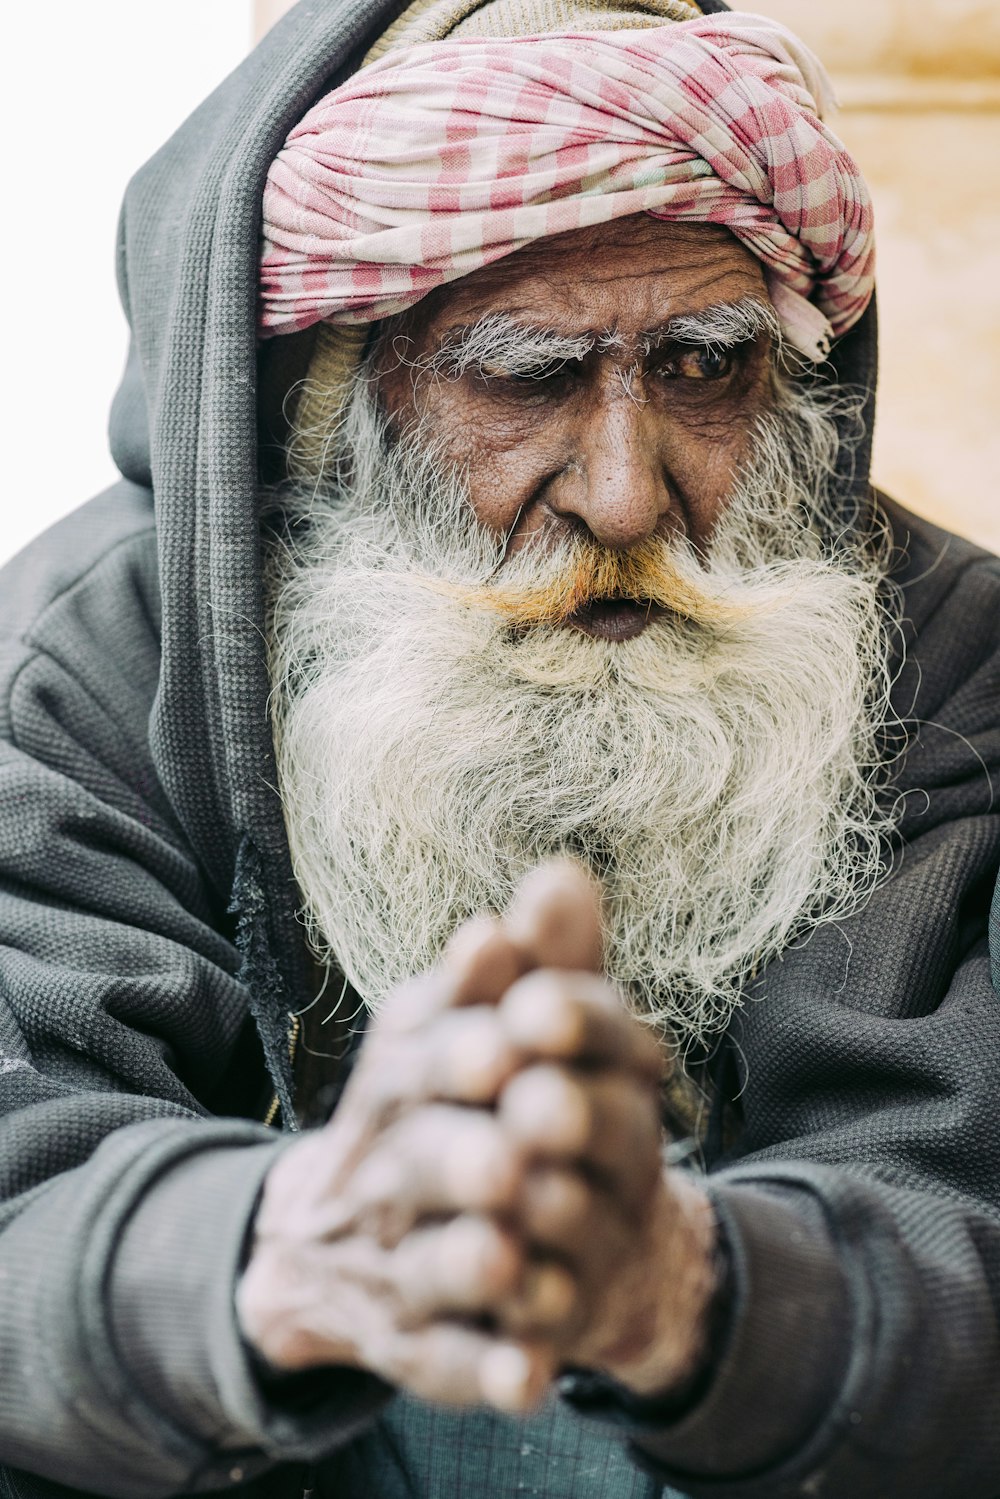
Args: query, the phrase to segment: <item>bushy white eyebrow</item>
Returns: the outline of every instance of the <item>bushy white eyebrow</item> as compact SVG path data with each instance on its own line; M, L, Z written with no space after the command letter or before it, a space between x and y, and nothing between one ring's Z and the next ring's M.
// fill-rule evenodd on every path
M471 370L483 378L544 378L566 363L582 361L596 347L607 352L624 351L625 341L611 330L599 335L584 333L572 335L523 323L508 313L486 313L474 323L453 328L446 333L438 349L421 361L421 368L449 380L458 380ZM667 342L726 349L748 342L765 332L780 341L780 326L772 307L758 299L746 297L732 303L722 303L695 313L679 315L638 337L638 351L645 358Z
M754 297L748 296L731 303L721 303L695 313L678 315L667 320L660 328L644 334L641 341L642 352L647 355L665 343L687 344L722 349L728 349L753 340L763 333L769 334L776 343L780 343L782 329L772 306Z
M510 376L525 378L538 378L551 374L554 366L584 359L594 346L596 340L590 334L570 335L521 323L507 313L489 313L472 324L449 330L439 347L426 361L425 368L447 379L459 379L471 369L484 378Z

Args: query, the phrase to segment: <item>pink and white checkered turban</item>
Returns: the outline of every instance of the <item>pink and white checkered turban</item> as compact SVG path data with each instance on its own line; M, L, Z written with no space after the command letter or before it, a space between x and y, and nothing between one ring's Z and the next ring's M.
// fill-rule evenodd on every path
M410 46L365 67L308 111L271 167L265 191L259 328L263 336L303 329L319 321L367 323L405 309L433 289L545 237L642 211L666 220L722 223L759 258L789 342L813 360L825 358L832 338L856 324L872 296L874 281L873 219L868 190L853 159L822 119L832 94L819 60L790 31L761 17L734 13L619 32L569 32L503 40L459 39Z

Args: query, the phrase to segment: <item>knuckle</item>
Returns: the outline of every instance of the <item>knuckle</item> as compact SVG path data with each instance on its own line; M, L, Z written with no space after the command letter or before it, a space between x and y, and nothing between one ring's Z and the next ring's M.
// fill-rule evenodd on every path
M315 1339L303 1327L284 1324L272 1328L270 1336L261 1350L271 1364L280 1369L290 1371L306 1368L314 1357Z
M503 1206L511 1200L517 1185L518 1167L515 1153L496 1125L484 1118L474 1121L470 1120L457 1130L452 1129L443 1149L441 1166L447 1198L453 1203L486 1208Z
M452 972L457 982L456 996L459 1003L467 1003L485 995L497 998L523 972L523 957L494 918L478 917L465 924L455 935L446 949L444 965Z
M439 1262L444 1283L489 1292L496 1292L514 1283L520 1271L520 1257L511 1239L485 1220L469 1217L454 1219L442 1232Z
M382 1367L390 1371L394 1379L430 1399L439 1394L448 1375L448 1365L441 1355L433 1328L425 1331L409 1333L395 1340L386 1352Z
M522 1047L568 1058L584 1051L619 1051L628 1047L635 1022L627 1011L617 990L607 981L595 975L581 971L541 970L528 976L510 989L502 1004L503 1021L513 1039Z
M504 998L504 1009L516 1015L526 1024L534 1017L549 1012L560 1014L565 1010L574 1009L587 983L587 975L551 968L535 969L511 985Z
M454 1016L443 1046L438 1054L440 1058L440 1080L444 1090L466 1099L477 1101L491 1097L503 1081L511 1065L510 1044L494 1013L484 1009Z
M398 1208L411 1219L439 1210L484 1211L501 1209L513 1202L520 1179L520 1162L512 1142L491 1114L444 1104L430 1104L410 1111L382 1134L358 1170L353 1193L364 1211Z
M391 1148L391 1136L386 1135L376 1142L358 1165L351 1183L351 1193L360 1211L381 1206L406 1194L407 1178L404 1153Z
M546 1265L537 1268L532 1274L525 1299L535 1321L543 1326L554 1326L567 1322L575 1311L577 1300L577 1286L571 1275L563 1268L553 1265Z
M614 1018L620 1022L623 1028L632 1029L636 1023L627 1008L621 990L608 979L600 976L592 976L588 988L588 997L593 1004L608 1012Z
M515 1345L500 1344L488 1348L480 1360L477 1372L480 1391L488 1403L502 1410L520 1413L531 1404L533 1384L537 1377L537 1371L530 1351Z
M403 1035L424 1024L430 1015L440 1006L443 985L439 976L429 972L407 980L391 991L379 1008L372 1023L369 1041L381 1042Z
M533 1232L554 1232L571 1233L581 1228L589 1215L591 1203L591 1189L578 1177L566 1172L547 1171L532 1173L527 1182L524 1197L524 1217Z
M592 1115L591 1102L586 1091L564 1068L541 1065L527 1069L512 1080L502 1095L501 1110L503 1119L522 1142L550 1153L572 1152L583 1148L590 1136Z
M485 944L490 944L499 933L499 926L495 919L484 915L470 917L461 924L448 941L444 957L444 963L461 963L467 961L469 957L479 952Z

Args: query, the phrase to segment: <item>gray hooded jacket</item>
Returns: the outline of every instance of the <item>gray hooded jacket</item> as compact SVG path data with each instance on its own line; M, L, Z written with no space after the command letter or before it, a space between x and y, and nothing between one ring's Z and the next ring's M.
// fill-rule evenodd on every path
M275 778L267 712L257 517L255 274L262 180L289 129L400 9L399 0L303 0L132 182L121 221L120 278L134 343L111 427L122 481L36 542L2 573L0 612L0 1495L51 1499L70 1490L143 1499L224 1488L291 1497L310 1485L337 1498L524 1494L631 1499L663 1491L738 1499L797 1494L983 1499L1000 1493L1000 1135L995 1127L1000 1011L991 978L988 916L1000 855L993 783L1000 774L1000 564L891 506L908 650L895 698L914 735L898 780L907 797L899 869L859 915L771 965L735 1026L718 1087L739 1102L738 1146L710 1161L709 1182L733 1260L731 1305L713 1378L683 1410L632 1403L603 1381L578 1376L530 1423L432 1409L349 1370L268 1383L238 1339L232 1296L261 1179L290 1137L259 1122L274 1089L292 1126L287 1016L306 992L307 971ZM840 375L874 388L874 314L835 351Z

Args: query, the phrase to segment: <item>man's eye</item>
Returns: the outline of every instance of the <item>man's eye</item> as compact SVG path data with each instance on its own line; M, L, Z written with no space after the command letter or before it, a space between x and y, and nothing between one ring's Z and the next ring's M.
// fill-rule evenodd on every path
M660 366L657 372L668 379L677 378L714 381L723 379L732 371L734 360L733 351L713 346L705 346L681 350Z

